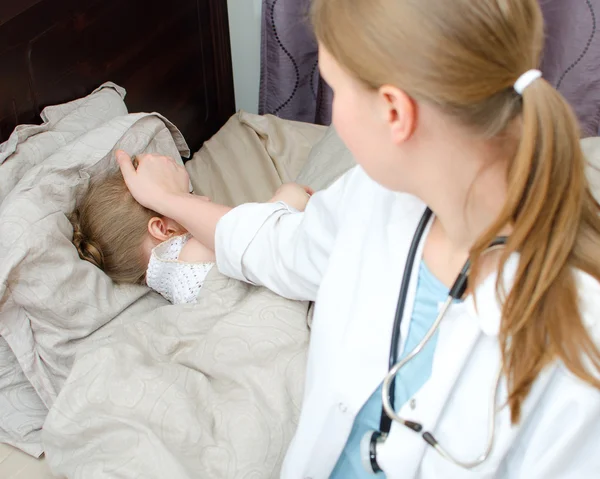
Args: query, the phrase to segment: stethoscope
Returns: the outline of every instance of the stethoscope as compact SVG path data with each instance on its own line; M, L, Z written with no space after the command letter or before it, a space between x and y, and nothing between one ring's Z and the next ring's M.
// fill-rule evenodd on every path
M462 461L457 459L439 444L431 432L423 431L423 425L400 417L394 409L395 383L395 378L398 372L415 357L419 354L435 333L452 302L462 298L468 286L468 278L471 262L467 260L452 286L445 302L441 308L436 319L431 327L416 347L400 361L395 362L400 340L400 331L412 272L418 249L432 214L431 210L427 207L417 227L410 247L406 264L404 271L396 310L389 356L389 370L382 383L382 408L379 431L371 431L365 434L361 443L361 456L364 467L368 472L373 473L383 472L377 461L377 448L384 443L391 429L392 421L396 421L417 433L444 458L461 468L472 469L485 462L491 452L494 441L497 394L501 378L502 368L499 369L491 396L488 418L488 434L486 448L480 456L471 461ZM499 236L491 243L486 251L504 246L507 241L506 237Z

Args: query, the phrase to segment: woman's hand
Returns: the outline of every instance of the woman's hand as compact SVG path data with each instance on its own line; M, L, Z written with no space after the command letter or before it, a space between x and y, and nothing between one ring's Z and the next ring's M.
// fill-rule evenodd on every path
M145 154L137 156L137 170L130 156L122 150L116 151L116 157L126 183L133 197L142 205L160 214L167 215L166 205L175 197L189 194L189 176L185 168L175 162L172 158L151 154Z
M288 183L282 185L276 192L269 202L273 202L282 201L299 211L304 211L305 208L310 198L315 192L309 187L300 185L293 183Z

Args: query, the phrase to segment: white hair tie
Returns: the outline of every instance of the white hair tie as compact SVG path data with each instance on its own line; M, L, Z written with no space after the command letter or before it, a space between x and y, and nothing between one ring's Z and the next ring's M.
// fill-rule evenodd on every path
M523 93L527 87L531 85L534 81L541 77L542 77L542 71L535 69L531 69L520 76L517 80L514 85L514 89L519 95L523 95Z

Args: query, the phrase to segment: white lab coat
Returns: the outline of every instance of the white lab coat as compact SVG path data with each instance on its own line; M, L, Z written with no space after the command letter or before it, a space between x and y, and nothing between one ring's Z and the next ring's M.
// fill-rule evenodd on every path
M410 242L426 205L413 197L389 191L371 180L360 167L355 167L326 191L314 195L304 213L291 212L284 204L251 204L238 207L221 219L216 234L218 268L229 276L263 285L291 299L316 300L302 412L296 434L286 456L281 478L328 478L347 439L355 416L386 374L393 319L404 266ZM378 459L388 478L518 478L535 479L600 477L600 392L574 377L560 363L548 368L537 381L525 403L520 426L512 427L506 406L497 413L494 452L484 464L468 472L440 457L419 435L395 422L385 445L379 449ZM497 338L501 313L495 295L495 276L491 276L477 290L477 311L471 299L451 307L440 327L430 379L400 411L401 416L419 422L459 459L473 460L485 450L489 400L501 360ZM577 272L583 317L597 343L600 339L600 284L588 275ZM416 286L414 271L402 327L402 339L407 336ZM508 286L519 257L511 258L505 279ZM506 385L502 379L498 397L500 407L506 402Z

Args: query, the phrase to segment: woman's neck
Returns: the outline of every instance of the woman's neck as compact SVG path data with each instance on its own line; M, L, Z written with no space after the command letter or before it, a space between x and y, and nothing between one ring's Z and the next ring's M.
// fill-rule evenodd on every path
M456 251L468 254L473 245L492 225L498 217L506 201L506 170L503 162L499 161L490 164L470 176L472 182L468 184L464 183L463 188L455 189L442 187L431 193L425 201L433 211L442 233L451 248Z
M455 141L450 146L447 142L441 150L429 152L435 158L439 159L436 171L416 194L434 211L435 219L425 245L424 259L436 276L445 283L450 284L466 260L473 245L497 219L506 201L508 160L506 156L486 145L472 146ZM494 267L495 259L490 257L487 265L482 265L486 271ZM502 234L510 234L510 227L503 229Z

